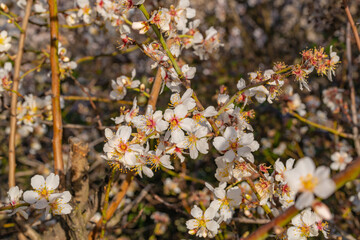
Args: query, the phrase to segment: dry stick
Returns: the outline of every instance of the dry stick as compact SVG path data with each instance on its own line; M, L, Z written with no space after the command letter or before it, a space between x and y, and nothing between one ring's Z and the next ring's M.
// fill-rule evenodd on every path
M101 121L99 112L95 104L92 99L91 95L90 94L75 77L71 76L71 77L74 81L87 96L91 106L95 112L96 114L96 116L97 122L100 128L104 127L103 126L103 125Z
M58 51L59 25L58 21L58 17L57 0L48 0L49 7L50 21L50 33L51 41L50 58L52 78L52 102L53 124L53 139L54 169L56 174L63 175L64 165L63 167L62 150L62 131L63 133L62 124L62 120L60 104L60 79Z
M26 6L25 15L22 22L22 30L20 36L18 47L18 53L15 60L13 83L12 90L11 99L10 122L9 150L9 178L8 180L9 188L15 186L15 173L16 165L15 146L15 142L17 122L17 96L16 92L18 92L20 76L20 70L23 53L27 26L31 10L33 0L28 0Z
M133 179L134 175L134 173L132 172L128 172L126 176L126 178L122 183L120 187L120 191L117 194L114 201L112 202L106 212L106 221L110 219L112 217L118 206L124 197ZM96 239L98 232L101 228L101 226L103 222L103 218L101 218L97 223L92 232L89 233L88 238L90 240Z
M293 206L292 206L269 223L259 228L244 240L256 240L265 239L269 235L269 231L276 227L282 227L289 223L293 217L297 215L300 211ZM352 180L357 178L360 173L360 158L358 158L350 164L345 170L339 173L333 177L337 189L341 188L345 183Z
M110 178L107 185L106 190L104 202L104 206L102 212L102 218L103 220L101 224L101 234L100 238L102 239L104 237L105 231L105 226L107 222L106 215L109 203L109 196L112 185L112 183L114 179L117 169L114 167L111 174Z
M162 80L161 71L159 67L158 70L156 74L155 81L154 81L150 96L149 100L148 101L148 106L151 106L154 111L155 109L156 103L158 98L161 87Z
M352 129L354 137L354 143L357 155L360 156L360 141L358 137L359 133L359 130L357 126L358 124L358 120L356 106L356 97L354 84L352 76L352 55L351 51L350 30L350 24L348 21L347 25L346 40L346 52L348 68L347 78L349 82L350 93L351 105L351 109L353 126Z
M348 4L348 2L347 0L343 0L344 5L346 14L349 22L350 24L354 35L358 50L360 51L360 40L358 32L353 19L351 14L350 11Z
M313 122L307 119L302 117L298 114L292 111L289 111L289 114L295 117L299 120L310 125L315 127L321 129L339 136L345 138L353 139L355 137L352 135L347 133L343 133L333 128L327 127L323 125Z
M116 100L108 99L110 98L92 97L78 96L62 96L63 99L67 101L82 101L80 100L89 101L90 99L94 102L102 102L111 103L109 102L119 103L125 105L133 105L133 103L132 101Z

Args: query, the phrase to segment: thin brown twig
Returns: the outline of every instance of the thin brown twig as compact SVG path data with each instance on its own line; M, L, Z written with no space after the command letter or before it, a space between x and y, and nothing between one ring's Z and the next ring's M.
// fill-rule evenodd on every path
M127 173L126 178L122 183L119 191L115 197L114 201L112 202L106 212L106 216L105 219L108 220L112 217L116 210L118 206L124 197L133 179L134 175L135 174L131 171ZM89 234L87 239L92 240L96 239L98 232L101 228L102 222L103 222L103 218L101 218L97 223L93 230Z
M97 122L100 128L104 127L103 126L103 124L102 124L99 112L95 104L92 99L92 98L90 94L75 77L71 76L71 77L74 81L80 88L82 92L84 92L87 96L91 106L95 112L96 114L96 116Z
M155 80L153 84L152 88L148 102L148 106L151 106L154 111L155 111L155 108L160 91L161 87L162 79L161 72L161 68L159 67L156 74Z
M351 134L345 133L339 131L339 130L322 125L311 121L303 117L302 117L298 114L292 111L289 111L289 114L295 117L299 120L310 125L315 127L321 129L339 136L345 138L353 139L355 137Z
M104 102L109 103L114 102L119 103L125 105L133 105L133 103L132 101L118 100L114 100L107 98L96 97L92 97L78 96L62 96L63 99L67 101L82 101L80 100L89 101L90 99L94 102Z
M352 73L352 55L351 51L350 30L350 22L347 23L346 40L346 50L347 62L348 66L347 79L349 83L350 93L350 106L352 117L352 121L353 125L352 129L354 137L354 143L356 152L359 157L360 155L360 141L358 137L359 135L359 130L357 126L358 124L358 119L356 107L356 97L354 83Z
M360 51L360 40L358 32L353 19L348 5L348 1L347 0L343 0L344 5L346 14L349 22L350 24L354 35L358 50Z
M62 135L63 131L62 126L62 120L60 102L60 74L59 67L58 46L59 30L58 13L57 4L57 0L48 0L49 7L50 23L50 35L51 39L50 58L51 67L52 83L52 102L53 124L53 147L54 163L54 167L55 173L59 175L63 175L64 168L63 164L62 151Z
M33 1L32 0L28 0L26 6L25 15L22 22L22 30L20 36L18 47L18 52L15 61L13 82L11 98L10 122L9 150L9 177L8 181L9 187L15 186L15 175L16 163L15 148L15 144L17 121L17 99L18 95L15 93L18 92L20 76L20 70L23 53L26 34L27 27L32 5Z

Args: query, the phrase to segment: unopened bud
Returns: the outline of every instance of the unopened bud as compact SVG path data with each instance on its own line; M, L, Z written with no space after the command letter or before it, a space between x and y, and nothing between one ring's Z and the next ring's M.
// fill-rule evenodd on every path
M9 9L6 4L2 3L1 2L0 7L5 13L8 13L9 11Z
M312 205L312 207L315 213L319 215L322 219L329 220L331 220L333 218L332 214L327 205L319 201L315 201Z

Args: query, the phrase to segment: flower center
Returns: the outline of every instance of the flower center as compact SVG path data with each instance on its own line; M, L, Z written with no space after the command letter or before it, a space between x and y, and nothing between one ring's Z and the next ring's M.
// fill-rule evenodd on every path
M125 143L123 143L122 140L119 144L119 150L123 153L127 151L128 147L129 146Z
M314 191L314 189L318 183L318 178L314 177L313 175L309 173L304 177L300 177L300 181L301 181L303 187L303 191L307 191L312 192Z
M310 227L306 225L301 226L300 228L302 235L303 236L308 237L310 234Z
M146 124L146 126L150 129L156 128L155 127L155 123L153 119L147 119Z
M42 188L41 188L36 191L40 196L40 198L43 198L48 199L49 195L54 191L52 190L48 190L46 186Z
M170 122L172 128L175 127L177 127L179 124L179 120L175 117L173 117Z
M188 140L190 143L191 144L195 144L197 139L198 138L194 135L196 134L190 134Z

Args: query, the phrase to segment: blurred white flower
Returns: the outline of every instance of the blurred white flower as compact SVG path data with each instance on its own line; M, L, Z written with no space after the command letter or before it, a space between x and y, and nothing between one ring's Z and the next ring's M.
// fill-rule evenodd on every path
M303 209L303 208L311 205L314 199L314 194L321 198L327 198L334 192L336 187L334 181L330 177L330 170L328 167L322 166L315 168L315 165L312 159L308 157L303 158L298 160L296 164L294 169L285 171L285 178L289 185L291 189L296 192L301 192L301 194L296 201L295 205L297 209Z
M331 155L331 159L333 162L332 164L331 162L330 168L334 170L339 170L341 171L345 169L347 165L348 164L352 161L352 157L347 153L342 151L338 152L336 152Z

